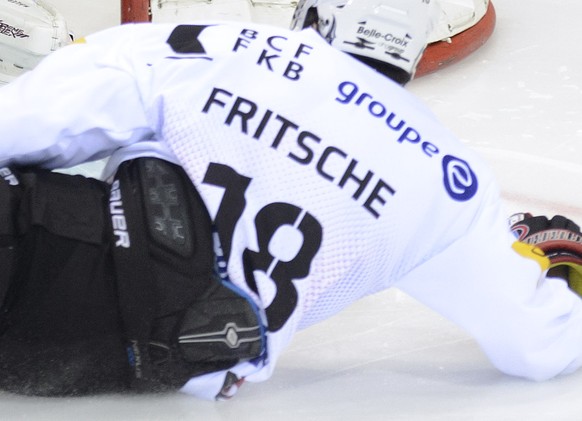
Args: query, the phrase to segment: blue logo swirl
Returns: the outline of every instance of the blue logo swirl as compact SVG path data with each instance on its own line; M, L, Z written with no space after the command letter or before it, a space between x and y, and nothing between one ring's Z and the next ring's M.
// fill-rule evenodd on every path
M450 155L446 155L443 159L442 163L444 175L444 182L446 190L452 199L459 201L466 201L472 198L476 193L478 189L478 181L476 176L466 161L460 159Z

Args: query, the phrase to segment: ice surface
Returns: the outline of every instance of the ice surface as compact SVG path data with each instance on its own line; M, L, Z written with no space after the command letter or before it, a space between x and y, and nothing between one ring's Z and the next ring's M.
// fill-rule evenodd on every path
M247 385L229 402L205 402L177 394L158 396L125 397L113 396L73 399L39 399L0 394L0 419L61 420L251 420L255 421L320 420L441 420L445 421L468 420L582 420L582 372L543 383L535 383L505 376L496 371L470 337L450 323L394 289L363 300L331 320L300 333L282 358L271 381ZM582 39L582 3L576 0L493 0L497 13L497 29L486 46L459 64L415 81L409 85L462 140L483 154L498 175L509 212L523 209L545 212L562 212L582 220L582 126L582 59L577 46ZM54 0L54 4L77 23L89 18L85 10L74 11L71 0ZM92 29L109 25L109 20L96 21L93 13Z

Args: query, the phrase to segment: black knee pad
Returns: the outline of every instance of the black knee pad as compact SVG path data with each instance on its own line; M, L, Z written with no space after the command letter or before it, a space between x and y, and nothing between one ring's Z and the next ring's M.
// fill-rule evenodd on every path
M174 389L183 386L191 377L231 367L240 361L256 358L263 353L265 345L264 335L258 311L250 299L228 282L223 281L217 274L211 220L203 202L189 178L181 167L158 159L142 158L123 164L119 169L112 187L110 206L115 246L113 252L115 259L121 312L128 338L128 352L132 369L134 387L145 391Z

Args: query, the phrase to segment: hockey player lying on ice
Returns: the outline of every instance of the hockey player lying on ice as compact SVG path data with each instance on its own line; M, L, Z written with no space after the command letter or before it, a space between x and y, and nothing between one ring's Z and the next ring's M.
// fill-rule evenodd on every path
M518 222L514 232L548 252L516 240L501 209L498 187L485 163L447 131L421 103L401 87L413 74L435 16L434 2L399 0L349 2L323 1L299 7L294 22L296 32L244 23L142 24L112 28L51 54L38 67L1 89L0 119L1 213L1 295L0 382L3 389L28 394L61 395L123 390L155 391L175 389L210 400L232 396L245 378L251 383L268 379L295 333L335 314L363 296L392 287L399 288L460 325L474 337L499 371L540 381L578 369L582 362L582 302L575 290L581 255L579 228L565 218L530 218ZM48 171L110 156L103 182ZM565 280L546 275L550 262L570 271ZM391 34L368 41L364 33Z

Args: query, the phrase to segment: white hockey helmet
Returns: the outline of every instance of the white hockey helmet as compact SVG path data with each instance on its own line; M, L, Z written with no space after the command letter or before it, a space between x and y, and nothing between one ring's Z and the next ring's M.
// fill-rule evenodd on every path
M53 51L71 42L71 38L62 15L51 5L41 0L0 0L0 86L9 82L21 74L35 67L41 59Z
M291 28L297 31L312 25L333 47L352 55L384 74L402 84L407 83L413 76L417 65L428 42L429 37L440 16L440 9L436 0L300 0L293 16Z

